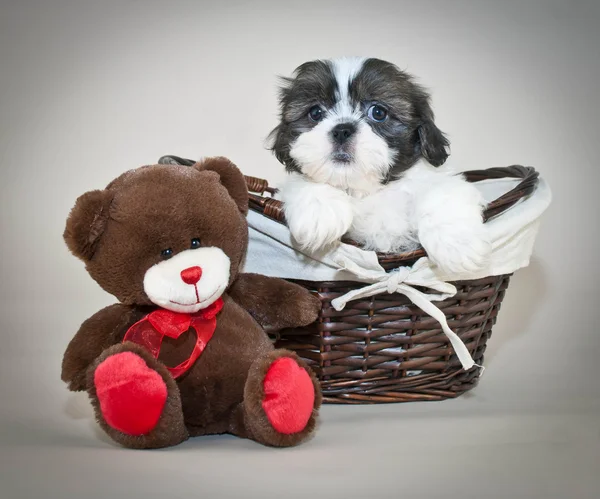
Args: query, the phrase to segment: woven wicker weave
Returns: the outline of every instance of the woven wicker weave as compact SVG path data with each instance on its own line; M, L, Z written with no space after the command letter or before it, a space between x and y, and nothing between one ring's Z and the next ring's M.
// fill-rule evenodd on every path
M458 396L475 386L479 378L479 368L463 369L440 325L401 294L384 294L349 302L344 310L338 312L331 305L331 300L365 284L355 282L327 282L295 281L320 297L322 307L318 321L308 327L282 331L273 338L277 346L294 350L310 364L320 380L325 402L350 404L441 400ZM511 276L504 275L454 283L458 291L455 296L435 304L444 312L449 326L463 341L477 364L482 364L484 352ZM488 179L513 178L521 180L515 188L488 205L484 215L486 221L500 214L534 191L538 181L538 174L532 167L514 166L466 172L465 177L472 182ZM246 177L250 194L250 209L281 223L285 223L281 202L272 198L276 191L263 179ZM427 253L422 249L404 254L378 254L379 262L388 271L401 266L409 266ZM191 160L170 156L163 161L193 165Z
M316 294L322 303L319 320L311 326L281 332L274 337L277 346L294 350L310 364L320 380L325 403L374 403L440 400L455 397L474 387L479 380L479 367L464 371L439 324L400 294L385 294L349 302L344 310L338 312L331 305L332 299L365 285L357 282L318 282L295 281ZM450 327L463 341L477 364L482 364L484 352L511 276L504 275L454 283L459 292L453 297L435 304L444 312ZM538 173L531 167L513 166L466 172L465 177L472 182L495 178L521 178L518 186L487 206L484 216L486 221L502 213L534 190L538 180ZM281 202L271 197L275 192L264 179L246 177L248 187L251 192L250 208L281 223L285 223ZM412 265L418 258L427 255L422 248L409 254L378 254L380 264L388 271L401 266Z

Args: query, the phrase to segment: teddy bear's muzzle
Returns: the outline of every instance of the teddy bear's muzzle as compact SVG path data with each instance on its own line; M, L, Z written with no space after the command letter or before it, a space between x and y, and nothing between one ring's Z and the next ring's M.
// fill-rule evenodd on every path
M146 271L144 282L144 289L147 295L153 303L159 306L176 312L187 313L194 313L210 305L221 296L228 283L231 262L225 253L218 247L203 247L196 249L189 249L175 254L170 258L154 265Z

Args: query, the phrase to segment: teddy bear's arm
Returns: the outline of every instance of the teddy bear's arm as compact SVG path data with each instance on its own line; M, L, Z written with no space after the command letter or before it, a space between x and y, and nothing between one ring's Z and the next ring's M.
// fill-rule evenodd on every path
M70 342L63 357L61 379L69 385L69 389L73 391L86 390L86 371L90 364L107 348L119 342L128 328L140 318L135 309L121 304L114 304L101 310L82 323L79 330Z
M269 277L257 274L246 273L239 275L229 290L229 295L241 306L248 311L259 324L268 332L281 330L285 328L305 326L312 323L317 319L321 305L320 300L311 294L304 288L298 285L276 278Z

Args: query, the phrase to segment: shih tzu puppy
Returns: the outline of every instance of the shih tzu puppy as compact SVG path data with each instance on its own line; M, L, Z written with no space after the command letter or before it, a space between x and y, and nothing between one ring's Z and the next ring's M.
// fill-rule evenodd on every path
M297 68L291 78L285 78L280 93L280 123L271 134L271 147L279 161L285 165L290 175L280 188L279 197L284 203L285 217L292 235L299 247L312 251L322 249L346 236L360 244L364 249L395 253L413 250L421 243L432 261L445 273L474 272L484 267L491 249L483 229L482 212L484 201L478 190L462 177L439 167L446 161L448 141L435 124L428 93L407 74L392 64L378 59L345 58L307 62Z

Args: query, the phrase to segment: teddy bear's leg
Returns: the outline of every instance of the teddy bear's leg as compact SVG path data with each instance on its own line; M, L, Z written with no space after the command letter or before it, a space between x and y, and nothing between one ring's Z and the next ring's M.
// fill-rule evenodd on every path
M87 388L95 410L97 419L102 427L111 438L125 447L136 448L156 448L174 445L188 439L188 434L184 421L179 390L175 381L166 368L141 347L132 343L127 342L109 348L103 352L89 368L87 374Z
M248 437L267 445L283 447L296 445L306 439L314 430L319 407L321 403L321 392L315 376L305 363L295 353L285 350L273 350L263 357L256 360L251 366L244 390L243 417L244 424Z

